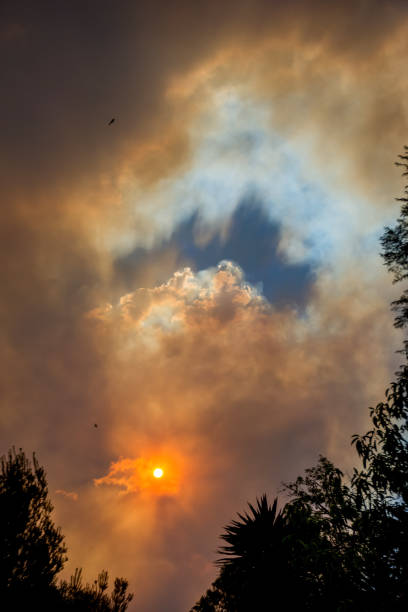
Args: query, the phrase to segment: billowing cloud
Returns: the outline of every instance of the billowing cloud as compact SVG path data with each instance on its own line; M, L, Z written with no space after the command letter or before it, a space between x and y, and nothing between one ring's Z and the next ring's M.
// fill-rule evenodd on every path
M256 288L246 282L242 269L230 262L222 262L219 266L195 273L190 269L178 270L166 283L150 289L139 288L113 304L91 312L87 319L101 337L110 336L110 390L115 403L105 441L114 459L109 468L96 479L97 493L86 489L101 512L100 528L108 522L115 533L125 514L135 558L127 561L135 576L140 559L150 559L143 571L151 576L156 566L166 565L163 591L146 585L136 595L136 603L144 609L160 609L171 591L175 610L186 608L213 573L207 559L216 545L216 536L231 507L238 509L265 488L274 495L281 481L296 477L299 464L311 465L317 450L327 453L347 470L353 464L349 449L349 434L365 427L367 414L361 408L381 396L391 368L392 354L376 349L388 341L392 330L386 306L368 286L350 273L342 282L342 295L336 295L333 278L322 275L305 312L275 309ZM188 576L188 588L172 581L180 568L181 557ZM158 484L151 475L156 466L163 467L165 475ZM122 560L128 540L115 544ZM205 526L197 522L204 507L208 513ZM76 555L90 559L81 545ZM141 522L145 525L141 541L138 534ZM181 531L185 536L173 551ZM98 545L100 559L106 545ZM102 535L94 532L94 542Z

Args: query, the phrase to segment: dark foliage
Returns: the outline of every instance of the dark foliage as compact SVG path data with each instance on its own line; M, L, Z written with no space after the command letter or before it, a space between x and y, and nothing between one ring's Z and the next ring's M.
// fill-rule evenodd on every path
M66 560L66 550L60 530L55 527L51 519L52 505L49 499L45 473L34 455L32 464L21 450L17 453L13 448L7 456L1 458L0 491L0 538L1 544L0 567L0 591L3 601L9 598L13 601L17 601L39 597L43 598L44 594L54 591L56 576L61 570Z
M345 583L339 558L332 544L323 532L320 523L307 508L286 506L281 512L277 512L277 498L271 507L264 494L254 507L249 504L250 513L238 514L240 520L235 520L225 528L225 532L221 537L228 545L220 548L219 553L226 555L217 562L221 569L217 580L192 610L199 612L209 610L221 612L242 612L252 610L272 610L276 606L283 606L287 609L301 609L326 610L330 608L332 589L342 590L342 596L345 596Z
M67 551L61 531L54 526L51 516L53 508L49 498L45 470L39 465L34 453L32 462L28 460L22 450L17 453L13 447L6 457L1 457L0 490L0 609L6 612L21 612L29 610L40 610L44 612L74 611L124 612L133 596L127 593L128 582L122 578L115 578L113 591L109 596L106 592L108 587L108 572L102 571L93 585L82 585L82 572L78 569L68 582L64 581L57 585L57 575L63 568Z
M395 227L391 228L387 227L381 239L383 250L382 254L385 264L394 277L394 283L408 279L408 184L404 191L404 197L396 199L402 202L401 211ZM396 312L395 327L404 327L408 321L408 290L404 290L400 298L392 303L392 309ZM404 154L398 156L400 160L395 164L404 168L403 176L408 176L408 146L404 146Z
M248 612L252 610L273 610L275 606L291 609L323 611L348 609L349 601L357 601L358 593L351 571L344 567L342 551L338 548L338 540L332 532L332 528L322 507L320 513L314 513L306 500L295 504L288 504L277 514L277 498L271 507L264 494L254 507L249 504L250 512L243 515L226 527L222 538L228 545L220 548L219 553L226 555L216 562L220 567L220 574L211 587L192 610L196 612L212 611L223 612ZM333 466L326 461L323 468Z
M90 610L101 612L124 612L133 598L133 595L127 593L128 583L124 578L116 578L114 582L114 588L110 596L107 594L108 584L108 571L102 571L92 585L82 585L82 570L77 568L74 574L69 581L62 581L59 588L59 593L62 599L61 610L67 611L74 610L77 612L85 612Z

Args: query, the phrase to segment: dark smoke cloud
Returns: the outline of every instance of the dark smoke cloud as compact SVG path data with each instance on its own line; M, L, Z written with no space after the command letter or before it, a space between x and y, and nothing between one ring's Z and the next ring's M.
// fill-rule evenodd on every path
M323 331L295 345L292 334L300 323L294 311L267 311L247 301L248 291L235 269L230 285L217 285L206 302L189 303L180 288L159 299L169 300L187 326L182 333L152 333L153 351L136 341L131 351L117 297L133 283L128 305L142 313L155 304L161 291L148 288L171 277L181 260L177 244L162 245L123 281L115 277L115 257L109 242L110 232L138 228L140 202L127 209L124 185L136 182L143 190L189 166L196 141L188 129L210 103L206 94L223 83L240 88L241 94L270 102L278 129L294 140L305 137L319 172L337 173L338 183L363 191L379 207L394 194L391 164L403 142L407 123L405 62L408 7L405 2L253 2L35 2L3 2L0 11L0 105L1 263L1 450L13 445L36 451L48 469L51 491L67 492L56 494L58 517L68 535L73 567L82 563L95 572L105 566L130 578L144 610L182 610L194 602L214 571L209 563L221 525L268 484L273 492L282 478L293 477L321 451L331 450L338 458L347 453L348 437L365 418L359 410L375 399L396 366L391 350L378 349L388 342L391 326L381 294L388 291L382 275L372 285L362 283L347 269L340 286L322 273L309 297ZM196 469L184 496L147 499L118 495L114 487L93 487L93 479L103 477L120 456L134 459L170 438ZM115 319L107 324L98 307L112 302ZM149 223L160 211L143 211L147 236L154 233ZM164 412L158 427L157 413Z

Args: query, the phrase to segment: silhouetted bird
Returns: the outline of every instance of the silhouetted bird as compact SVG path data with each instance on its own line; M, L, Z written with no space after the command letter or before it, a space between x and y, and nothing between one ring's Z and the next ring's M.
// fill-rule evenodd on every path
M95 423L94 426L96 428L99 426Z
M112 118L109 122L108 125L110 125L114 123L115 119L116 118Z

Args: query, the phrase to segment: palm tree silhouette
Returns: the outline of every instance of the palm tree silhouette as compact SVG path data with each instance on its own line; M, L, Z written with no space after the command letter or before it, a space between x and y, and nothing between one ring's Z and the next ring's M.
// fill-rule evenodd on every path
M321 527L308 510L304 508L296 508L285 506L281 511L277 509L277 499L270 505L265 494L256 500L256 505L248 504L249 510L227 525L221 537L225 544L217 550L222 555L216 563L220 569L219 575L211 587L192 610L196 612L268 612L280 608L294 610L302 610L311 609L315 611L327 610L328 600L325 592L325 565L329 566L332 553L331 545L321 533Z
M220 573L212 587L193 609L202 612L212 610L233 612L266 611L273 610L277 604L283 601L282 594L286 597L288 585L294 582L294 576L287 562L287 552L289 531L285 513L277 510L277 499L270 505L264 493L254 505L248 504L250 510L242 514L238 513L238 518L227 525L221 538L226 544L217 550L223 556L215 562L220 568ZM292 599L292 604L296 602Z
M285 533L286 522L281 512L277 512L277 498L270 507L265 493L260 498L256 500L256 505L248 504L250 511L243 514L238 513L239 520L234 520L225 528L225 532L221 537L228 544L219 548L218 552L223 555L216 564L222 567L232 563L232 564L244 567L260 567L271 555L275 556L276 549Z

